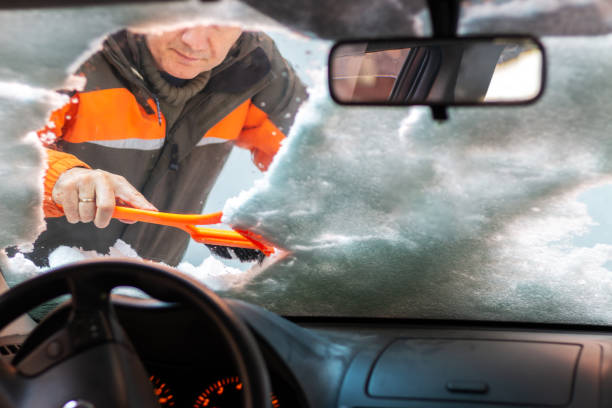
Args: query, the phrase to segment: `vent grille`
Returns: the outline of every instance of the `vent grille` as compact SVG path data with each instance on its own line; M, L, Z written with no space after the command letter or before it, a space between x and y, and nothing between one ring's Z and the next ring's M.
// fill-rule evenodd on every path
M0 356L5 356L14 355L18 352L21 347L21 345L17 344L9 344L7 345L0 345Z

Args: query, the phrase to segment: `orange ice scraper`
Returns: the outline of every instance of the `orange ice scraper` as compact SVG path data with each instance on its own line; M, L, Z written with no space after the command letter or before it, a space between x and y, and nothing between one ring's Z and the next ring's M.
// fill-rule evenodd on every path
M120 206L116 206L113 214L113 218L132 221L138 221L179 228L186 232L196 241L207 245L211 252L219 256L230 259L236 258L242 261L262 261L264 257L272 254L275 248L264 242L261 237L249 231L239 230L222 230L211 228L197 227L200 225L221 224L222 212L207 214L179 214L151 211Z

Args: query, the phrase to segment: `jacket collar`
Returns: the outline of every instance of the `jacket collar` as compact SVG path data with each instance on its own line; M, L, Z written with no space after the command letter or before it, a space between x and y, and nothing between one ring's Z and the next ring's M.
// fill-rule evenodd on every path
M107 60L119 73L125 82L127 87L135 96L147 113L152 114L156 112L147 103L148 98L157 99L153 91L148 87L143 74L142 57L138 42L143 40L144 36L124 29L108 37L103 44L102 54ZM257 43L256 34L251 32L243 32L222 63L211 71L211 79L228 69L238 62L243 60L259 48ZM263 56L267 59L264 53L257 53ZM266 64L269 66L269 59Z

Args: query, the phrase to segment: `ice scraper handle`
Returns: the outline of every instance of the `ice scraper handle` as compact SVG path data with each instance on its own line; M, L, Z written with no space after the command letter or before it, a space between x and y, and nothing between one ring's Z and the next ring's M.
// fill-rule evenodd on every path
M274 251L274 247L259 241L255 235L247 231L242 231L238 232L234 231L197 227L197 225L201 225L216 224L221 222L222 212L218 212L209 214L179 214L159 212L145 210L120 206L116 206L113 214L113 218L134 221L138 221L175 227L181 229L189 234L194 240L203 244L259 250L267 256L271 255Z
M116 206L113 214L113 218L135 221L140 221L144 222L177 227L182 229L186 225L208 225L221 223L222 212L218 212L209 214L181 214L169 213L145 210L135 208Z

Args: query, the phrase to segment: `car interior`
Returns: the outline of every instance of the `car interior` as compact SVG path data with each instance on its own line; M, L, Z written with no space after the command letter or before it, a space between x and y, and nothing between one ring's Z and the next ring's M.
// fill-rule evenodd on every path
M284 314L249 301L219 294L196 280L165 265L119 258L86 260L67 264L11 287L0 296L0 407L143 407L402 408L603 407L612 406L612 328L604 324L483 319L376 316ZM293 2L248 0L243 3L305 34L330 40L326 85L334 102L350 109L391 106L401 110L410 105L425 106L437 123L452 123L454 109L529 109L549 88L546 43L541 42L537 32L521 31L463 36L457 30L462 0L422 1L432 32L428 37L393 35L385 28L368 38L348 32L334 33L320 7L331 2L312 2L313 13L297 21ZM509 97L487 94L499 64L524 56L537 59L531 74L537 78L536 85L523 95ZM21 1L1 4L1 12L52 7L85 7L82 2ZM40 322L15 325L15 320L43 304L56 300L53 307ZM147 298L129 296L112 290L126 287L135 288L147 294ZM338 10L345 2L339 2L328 11L341 20L345 14ZM506 2L482 1L484 5L503 7ZM117 2L95 1L97 7L110 7Z

